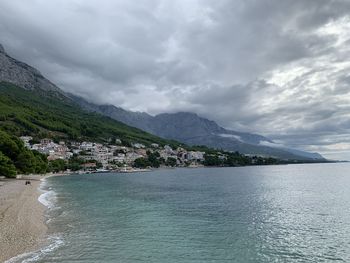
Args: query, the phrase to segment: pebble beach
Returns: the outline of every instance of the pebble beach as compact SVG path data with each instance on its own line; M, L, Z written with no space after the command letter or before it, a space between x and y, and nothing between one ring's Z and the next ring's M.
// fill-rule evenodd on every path
M47 229L44 216L45 206L38 201L38 197L42 194L39 189L41 176L32 176L30 179L31 184L27 185L25 183L27 179L4 179L0 180L0 262L4 262L18 255L37 249L44 242Z

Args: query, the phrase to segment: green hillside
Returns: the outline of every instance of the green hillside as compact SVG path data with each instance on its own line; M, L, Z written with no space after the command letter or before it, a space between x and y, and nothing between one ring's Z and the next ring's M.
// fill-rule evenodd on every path
M0 82L0 129L12 135L20 136L23 135L31 135L35 139L39 139L47 137L56 139L79 140L77 141L89 140L99 142L106 142L110 139L119 138L125 143L139 142L148 145L151 143L157 143L161 145L168 144L175 146L179 143L163 139L124 124L107 117L94 113L88 113L62 94L55 92L35 90L26 90L6 82Z
M9 134L3 131L0 131L0 176L10 177L14 177L18 174L41 173L49 172L49 168L46 155L40 153L36 151L32 151L26 148L21 140L17 137Z

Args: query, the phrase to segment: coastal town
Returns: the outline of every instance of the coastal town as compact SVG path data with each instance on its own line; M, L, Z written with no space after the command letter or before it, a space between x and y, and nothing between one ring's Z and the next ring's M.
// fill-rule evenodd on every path
M90 171L119 171L123 172L132 171L153 167L157 168L162 166L179 167L201 167L204 160L205 152L201 151L189 151L183 148L179 147L175 149L168 145L162 146L158 144L154 143L146 147L144 144L136 142L125 147L120 139L115 139L107 144L86 141L82 142L67 142L63 141L55 142L51 139L46 138L39 141L41 142L33 142L32 136L22 136L20 138L28 149L37 151L46 155L48 161L62 160L67 162L74 158L80 160L80 167L73 170ZM150 160L150 162L145 161Z

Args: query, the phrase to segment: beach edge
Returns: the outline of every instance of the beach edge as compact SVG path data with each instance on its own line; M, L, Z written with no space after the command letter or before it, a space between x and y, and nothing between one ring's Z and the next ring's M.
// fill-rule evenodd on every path
M0 245L2 253L0 253L0 262L13 262L15 258L23 254L29 253L38 249L46 244L47 240L47 228L45 216L46 207L40 202L39 198L44 193L41 188L42 180L46 180L47 176L42 176L36 175L34 176L29 176L22 179L2 180L3 183L1 187L0 196ZM29 185L24 185L27 180L32 183Z

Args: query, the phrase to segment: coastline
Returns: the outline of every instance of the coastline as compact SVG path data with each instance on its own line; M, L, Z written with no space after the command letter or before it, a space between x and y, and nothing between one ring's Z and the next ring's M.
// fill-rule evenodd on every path
M29 252L34 250L45 244L47 228L44 215L46 208L38 199L42 193L40 190L41 179L46 178L45 176L35 176L29 176L22 179L4 179L0 180L0 262L4 262L21 254ZM26 180L30 181L31 185L25 185Z

